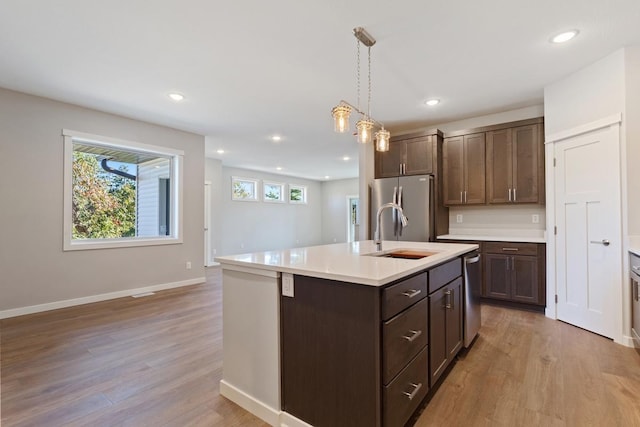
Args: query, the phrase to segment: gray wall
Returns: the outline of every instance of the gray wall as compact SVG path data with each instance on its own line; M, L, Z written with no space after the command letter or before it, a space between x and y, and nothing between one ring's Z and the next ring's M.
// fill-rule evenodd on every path
M220 231L214 248L218 256L268 250L317 245L322 243L322 186L321 182L243 169L222 167L221 180L216 183L221 189L221 199L216 209L217 221ZM308 186L307 204L274 203L231 201L231 176ZM213 164L207 164L207 174L214 177Z
M640 235L640 179L638 179L637 162L640 157L640 46L625 47L625 66L626 70L625 74L626 90L625 99L626 103L625 107L626 117L624 116L626 135L627 187L627 206L628 235Z
M203 259L203 225L204 137L25 94L0 89L0 223L4 227L0 244L0 311L10 309L143 287L196 279L204 276ZM143 247L86 250L63 252L63 128L89 133L184 150L183 244ZM192 269L187 271L184 264L192 260Z
M359 192L359 183L358 178L322 182L322 241L324 244L335 243L342 243L347 241L348 208L347 201L347 196L358 196Z

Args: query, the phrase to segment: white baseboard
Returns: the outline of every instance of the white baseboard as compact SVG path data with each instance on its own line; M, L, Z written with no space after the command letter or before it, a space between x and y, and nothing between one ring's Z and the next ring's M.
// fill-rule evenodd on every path
M280 426L280 410L273 408L258 400L232 385L222 380L220 382L220 394L254 415L258 417L273 426Z
M280 417L280 427L313 427L313 426L285 412L281 412Z
M313 427L313 426L287 413L271 407L230 384L224 380L220 380L220 395L232 401L247 411L258 417L272 426L277 427Z
M113 299L130 296L143 293L159 291L174 288L204 283L205 277L198 278L175 282L161 284L138 288L95 295L73 299L58 301L42 304L0 311L0 319L2 319L30 314L52 310Z

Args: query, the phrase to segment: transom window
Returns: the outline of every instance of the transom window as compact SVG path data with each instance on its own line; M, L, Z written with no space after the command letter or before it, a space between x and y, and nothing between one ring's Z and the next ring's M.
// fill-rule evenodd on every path
M180 216L182 151L65 130L63 134L65 143L65 187L64 250L93 249L120 246L133 246L181 243L181 225Z

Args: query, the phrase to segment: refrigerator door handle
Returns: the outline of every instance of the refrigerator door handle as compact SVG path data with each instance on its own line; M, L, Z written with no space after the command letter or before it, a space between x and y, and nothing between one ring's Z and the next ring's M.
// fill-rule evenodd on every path
M400 220L400 214L394 209L395 214L396 212L395 220L398 226L398 235L402 237L402 231L404 227L403 226L401 221ZM399 188L398 196L398 200L397 204L402 208L403 207L402 200L402 195L403 189L401 185Z
M393 226L394 236L398 236L398 223L396 211L395 209L392 209L392 213L391 211ZM394 189L393 198L392 202L397 204L398 202L398 187L394 185Z

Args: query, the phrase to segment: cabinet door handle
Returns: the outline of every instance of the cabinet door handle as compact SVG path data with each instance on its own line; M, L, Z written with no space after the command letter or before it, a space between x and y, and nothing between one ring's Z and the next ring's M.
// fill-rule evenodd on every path
M416 296L421 293L421 290L417 289L419 290L412 289L401 293L403 295L409 298L412 298Z
M609 246L610 245L610 241L607 239L603 239L600 241L590 241L590 243L601 244L605 246Z
M509 188L508 193L508 199L510 203L512 200L512 195L511 191L512 192L511 188Z
M464 202L466 205L467 201L467 192L465 189L464 194Z
M513 191L513 201L515 202L517 199L516 192L516 188L514 188Z
M460 202L463 203L463 191L461 191L460 194Z
M422 334L422 331L420 330L410 330L409 333L410 335L408 336L404 335L401 337L409 342L412 342Z
M502 251L517 251L520 249L516 248L504 247L503 246Z
M450 309L452 308L451 299L451 290L448 290L444 292L445 296L445 307L446 309Z
M422 383L414 384L416 383L410 383L410 384L413 388L414 389L410 392L403 392L404 395L408 397L409 400L411 400L416 396L418 392L422 387Z

